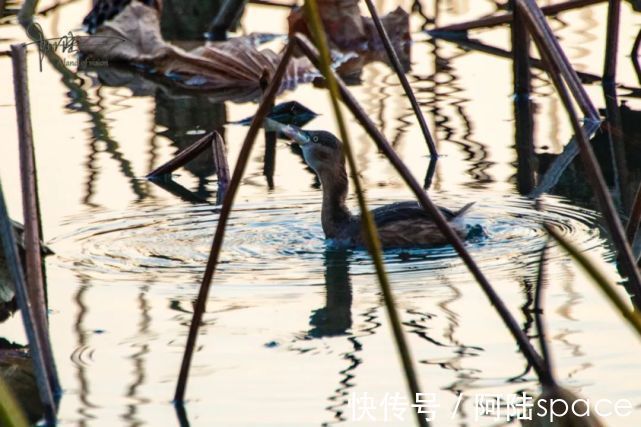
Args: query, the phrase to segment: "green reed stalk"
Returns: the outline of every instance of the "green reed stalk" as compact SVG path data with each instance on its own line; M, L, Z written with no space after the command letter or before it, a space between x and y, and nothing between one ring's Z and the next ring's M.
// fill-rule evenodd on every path
M593 264L578 248L563 237L560 233L550 226L546 225L546 230L563 249L570 254L573 259L580 264L583 268L614 305L617 310L630 324L641 337L641 315L630 308L617 292L614 285L610 283L602 271Z
M25 415L22 409L2 377L0 375L0 426L13 427L28 427L29 424Z
M316 0L307 0L304 5L305 11L320 54L321 71L326 80L344 148L344 153L348 162L363 221L368 249L373 260L396 343L401 359L405 375L413 402L420 390L409 347L405 339L400 318L385 270L382 258L382 250L376 227L369 211L362 186L359 177L347 130L340 106L340 95L338 85L330 67L331 60L326 35L320 17ZM419 426L428 426L428 421L416 411L417 422Z

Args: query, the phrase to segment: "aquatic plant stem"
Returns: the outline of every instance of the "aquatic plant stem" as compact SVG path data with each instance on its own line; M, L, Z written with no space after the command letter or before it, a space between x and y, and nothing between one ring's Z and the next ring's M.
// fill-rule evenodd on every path
M280 62L263 97L256 113L253 118L240 151L228 188L225 194L205 271L201 284L192 319L186 344L174 398L175 404L182 404L184 397L192 358L196 343L198 331L206 308L206 303L223 242L225 230L237 190L246 167L257 134L261 128L264 117L268 114L273 100L278 90L294 48L294 43L289 43L285 49Z
M518 192L523 195L530 193L536 184L536 161L534 149L534 121L531 97L531 74L529 61L530 39L520 12L514 8L514 0L509 0L514 12L514 18L510 26L513 62L514 90L513 102L514 106L515 130L514 134L517 159L517 168L516 179Z
M544 63L548 65L548 74L551 78L568 115L580 149L580 153L585 170L586 177L596 195L607 225L630 285L635 305L641 308L641 276L638 270L630 247L627 242L623 228L606 185L600 168L588 139L582 127L567 89L559 74L555 72L551 62L550 53L547 46L538 33L531 31ZM526 8L525 2L530 0L517 0L519 7ZM528 26L532 31L536 24L528 18Z
M0 238L10 276L15 286L17 304L21 311L21 315L29 345L30 353L33 363L39 397L42 403L45 420L48 426L53 426L56 422L56 402L50 384L40 336L38 332L32 305L30 301L26 283L12 224L9 218L1 182L0 183Z
M616 75L617 59L619 35L620 13L620 0L609 0L607 20L606 39L605 61L604 65L603 80L604 83L614 84L616 80Z
M229 185L230 177L225 143L222 137L218 132L214 132L214 138L212 141L212 148L214 163L216 167L217 179L217 185L218 183L216 198L219 205L224 199L225 194Z
M439 229L456 251L481 287L514 338L524 356L533 367L539 378L544 374L544 366L540 357L507 308L464 246L463 242L445 219L440 211L420 185L386 139L371 120L369 116L360 106L343 81L331 70L342 96L343 101L373 140L378 148L388 159L398 173L414 194L422 207L431 215ZM297 34L292 37L297 38L299 47L318 68L319 61L318 53L314 47L304 36Z
M18 20L21 25L26 28L33 20L34 15L35 15L39 0L25 0L18 14Z
M320 70L327 82L333 108L343 144L344 153L348 162L360 209L368 249L374 264L386 308L410 393L410 398L413 403L420 397L421 392L409 347L405 338L400 317L397 311L395 301L384 266L382 256L382 249L377 230L365 199L364 192L359 179L358 170L351 146L349 137L339 102L341 96L336 80L331 68L331 61L327 39L322 24L316 0L306 0L304 4L305 12L320 53ZM429 424L425 417L415 410L416 419L418 426L428 426Z
M498 57L512 59L513 55L511 51L483 43L476 39L465 38L447 33L434 33L433 37L451 42L470 50L474 50ZM583 71L574 70L581 81L588 83L601 81L602 77L603 76ZM529 57L530 67L544 70L543 63L537 58ZM635 87L623 85L618 85L618 87L634 90Z
M244 10L248 0L224 0L217 14L209 26L207 31L208 39L216 41L223 41L227 39L227 33L237 20L238 21Z
M625 301L619 295L613 286L599 268L595 267L591 261L575 246L567 240L557 231L552 227L546 224L546 230L554 239L574 260L578 262L598 286L602 290L620 313L629 323L641 337L641 315L639 312L629 308Z
M158 179L165 175L169 175L192 160L212 146L216 133L215 131L207 134L181 151L174 157L165 163L155 169L146 175L146 179Z
M489 16L466 22L437 27L428 31L429 33L446 32L462 32L474 29L484 29L512 22L513 16L512 12L499 15ZM542 12L546 15L553 15L564 11L596 4L603 2L607 0L573 0L565 2L549 5L541 7Z
M195 142L185 149L179 152L176 156L147 174L146 178L167 190L175 194L176 192L171 189L179 189L172 184L171 175L176 169L184 166L210 147L212 152L212 159L216 169L218 187L216 195L216 204L220 204L224 198L224 195L229 184L229 170L224 141L218 132L213 131ZM196 198L197 202L201 203L207 201Z
M24 44L11 45L14 82L14 91L18 129L22 198L24 222L25 270L30 302L33 306L34 320L37 332L40 337L44 361L47 367L47 379L53 394L58 395L61 391L48 329L48 321L43 272L43 262L41 256L41 227L38 197L35 158L27 79L26 48Z
M415 114L431 155L431 156L438 159L438 155L435 143L420 107L411 86L408 81L395 49L382 23L375 7L371 0L365 0L365 1L378 33L382 41L390 62L398 77Z
M546 52L549 56L549 61L563 76L577 103L587 118L594 121L599 121L599 114L584 89L581 82L546 21L545 17L538 5L534 0L516 0L516 4L527 18L528 25L531 33L538 41L539 48L543 45Z

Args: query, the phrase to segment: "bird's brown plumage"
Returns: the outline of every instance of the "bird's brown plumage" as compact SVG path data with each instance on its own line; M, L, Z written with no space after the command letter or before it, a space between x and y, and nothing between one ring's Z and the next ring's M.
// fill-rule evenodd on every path
M327 238L332 239L341 246L365 246L366 241L360 215L352 215L345 204L348 191L348 182L344 159L342 153L342 143L331 133L324 131L304 131L293 126L286 126L281 131L296 140L301 145L306 163L314 170L320 179L323 192L323 199L321 211L321 218L323 229ZM432 216L415 201L408 201L395 203L374 209L371 213L378 230L379 237L383 247L422 247L446 244L447 240L437 227ZM460 237L465 238L466 228L461 218L474 203L469 203L456 212L439 206L440 211Z

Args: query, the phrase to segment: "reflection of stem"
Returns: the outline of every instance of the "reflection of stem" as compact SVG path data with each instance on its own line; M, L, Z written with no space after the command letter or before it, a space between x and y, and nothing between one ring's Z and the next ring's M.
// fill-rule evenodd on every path
M465 105L469 100L463 97L456 99L455 95L465 92L457 83L459 79L449 65L451 61L467 54L468 52L454 55L448 58L439 55L437 42L433 39L431 43L434 47L433 51L435 59L435 70L433 74L423 79L433 82L435 86L432 113L436 122L435 135L440 130L445 132L444 139L459 144L467 155L465 159L472 165L467 172L471 177L473 185L477 186L481 183L491 182L492 178L485 172L493 164L486 160L489 156L484 145L472 139L473 132L472 123L465 109ZM456 138L458 127L450 126L451 119L445 113L441 113L442 109L438 107L441 95L445 95L448 104L454 107L464 124L464 133L461 139ZM443 75L449 78L443 83ZM441 90L445 88L449 90L445 93ZM439 84L435 85L438 78Z
M543 291L545 279L547 259L547 253L548 245L547 241L541 251L538 274L536 283L534 308L536 325L543 361L546 365L546 369L551 376L546 380L552 380L552 383L548 384L543 384L543 386L553 386L554 384L552 373L552 363L546 337L546 332L543 319Z
M429 328L425 323L434 317L432 315L420 312L410 311L408 313L419 317L417 321L413 319L408 325L414 329L411 332L432 344L441 347L452 348L453 356L447 360L430 361L429 359L421 361L422 364L435 365L443 369L452 371L455 375L457 379L451 384L443 389L448 390L456 396L471 388L475 379L474 374L481 371L470 368L464 368L461 363L464 358L474 355L473 350L479 351L482 348L466 345L455 337L456 332L460 325L457 313L450 308L449 305L461 300L462 294L458 288L450 284L447 279L443 278L442 283L451 290L452 296L445 299L436 304L442 311L447 322L442 334L448 343L439 341L428 334ZM466 415L463 410L465 399L464 394L457 413L462 420L466 420Z
M78 308L77 316L73 328L76 335L77 345L78 351L82 351L87 345L86 335L87 333L84 327L84 321L88 313L88 309L84 300L85 294L90 288L90 284L88 280L85 276L79 275L77 280L82 283L74 297L75 304ZM76 362L77 372L77 379L79 386L79 391L78 395L80 401L84 406L77 410L82 416L79 426L83 427L86 426L86 421L95 417L87 410L99 407L92 403L89 398L91 391L84 364L81 359Z
M639 47L641 44L641 29L635 39L631 53L631 59L640 84L641 84L641 66L639 62Z
M186 409L183 404L176 404L175 407L176 414L179 424L180 427L189 427L190 425L187 414Z
M189 190L183 186L176 182L170 178L166 178L162 179L156 179L149 181L156 185L173 195L176 196L185 201L194 204L209 204L208 200Z
M106 146L105 151L120 164L120 170L129 180L132 190L140 201L147 195L133 171L131 164L120 151L118 142L109 136L109 130L103 115L104 109L99 101L95 105L90 101L87 93L77 81L83 81L78 75L70 70L64 65L64 61L52 49L43 49L42 55L46 56L52 67L61 74L61 81L69 90L69 96L80 111L87 113L90 117L93 125L92 134L95 141L103 141ZM37 25L31 25L26 30L28 36L36 42L47 39ZM98 151L96 144L90 144L94 151L90 155L90 162L95 158ZM93 193L89 192L82 201L90 206ZM91 179L87 187L88 191L92 191L93 187ZM21 15L30 2L27 1L21 10ZM90 178L94 179L95 175L90 172Z
M391 66L396 73L407 98L411 105L418 122L419 126L427 144L431 157L438 157L435 144L426 122L423 114L411 86L408 81L395 49L378 15L376 8L371 0L365 0L367 6L379 36L382 42L388 57Z
M145 371L145 356L150 352L148 344L139 344L139 351L131 356L134 366L134 372L133 381L127 389L126 396L132 399L136 398L136 403L128 405L128 413L122 417L128 420L134 425L139 423L135 418L139 405L148 402L148 399L140 397L137 398L138 388L145 383L146 376ZM149 333L149 327L152 321L150 314L150 307L145 297L148 290L148 286L144 286L140 290L138 297L139 306L141 317L139 324L139 330L136 336L142 339Z
M363 360L357 356L357 353L362 351L362 344L361 339L368 336L374 335L376 330L382 325L378 319L376 312L378 311L378 305L366 310L361 316L365 318L365 322L368 326L360 330L360 332L347 338L352 346L352 350L342 354L342 358L349 363L348 367L340 371L339 374L342 378L339 382L339 386L328 399L332 404L325 409L334 414L334 420L331 422L323 423L324 426L334 423L338 423L348 421L344 415L345 408L348 404L349 389L355 386L353 382L356 368L362 364Z

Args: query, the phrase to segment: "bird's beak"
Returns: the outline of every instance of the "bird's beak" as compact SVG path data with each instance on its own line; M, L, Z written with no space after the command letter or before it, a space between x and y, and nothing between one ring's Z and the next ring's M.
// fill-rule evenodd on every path
M279 132L285 135L302 146L303 146L312 142L310 136L303 130L295 126L291 125L286 125L268 118L264 120L264 127L269 131L274 131Z

